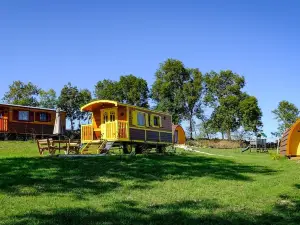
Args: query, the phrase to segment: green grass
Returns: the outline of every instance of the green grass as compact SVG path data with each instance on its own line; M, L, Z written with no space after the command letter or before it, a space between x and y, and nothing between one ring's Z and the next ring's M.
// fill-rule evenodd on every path
M34 225L81 224L191 224L299 224L300 218L300 164L295 161L283 160L273 160L269 154L248 152L241 154L239 150L228 150L200 149L204 151L225 156L208 156L196 153L179 152L170 156L155 155L130 157L117 155L108 157L67 159L47 157L40 157L37 153L36 144L28 142L0 142L0 224Z

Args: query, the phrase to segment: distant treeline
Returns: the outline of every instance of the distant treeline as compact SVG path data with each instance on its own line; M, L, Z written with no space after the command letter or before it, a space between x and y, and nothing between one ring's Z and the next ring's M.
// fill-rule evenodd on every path
M230 70L212 71L203 74L199 68L188 68L181 61L174 59L168 59L159 65L154 75L155 80L150 89L146 80L132 74L120 76L119 80L115 81L108 79L103 79L96 83L93 90L81 89L71 84L71 81L63 87L58 96L53 89L47 90L43 90L31 82L27 83L20 81L15 81L10 85L8 90L3 97L3 101L7 103L31 106L38 106L48 108L54 108L58 107L66 111L67 117L71 124L71 130L75 129L75 122L89 119L89 114L80 112L80 107L96 99L102 99L115 100L120 102L138 106L156 109L168 112L172 115L174 125L188 120L188 136L192 139L196 137L212 138L219 135L223 138L245 139L247 136L259 133L263 127L262 120L262 112L256 97L243 91L246 82L244 77ZM273 135L278 136L298 118L299 111L294 104L284 101L279 104L277 109L273 111L279 123L279 129Z

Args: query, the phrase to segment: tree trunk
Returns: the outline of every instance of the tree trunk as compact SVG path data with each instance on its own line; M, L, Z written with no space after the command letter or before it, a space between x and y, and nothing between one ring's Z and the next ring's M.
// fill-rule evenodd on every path
M223 141L224 139L224 132L221 132L222 138Z
M232 141L231 140L231 131L229 129L227 132L227 136L228 140Z
M209 141L210 139L209 133L206 133L206 136Z
M74 131L74 123L72 119L70 119L71 127L71 131Z
M193 119L191 116L189 120L190 124L190 139L193 140Z

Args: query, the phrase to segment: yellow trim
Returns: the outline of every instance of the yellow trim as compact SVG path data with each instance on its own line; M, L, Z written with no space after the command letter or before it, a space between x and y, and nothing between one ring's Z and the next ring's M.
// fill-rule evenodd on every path
M121 141L133 143L143 143L158 144L172 144L172 142L157 142L149 141L137 140L121 139L104 139L108 141L113 141L117 142ZM81 144L82 143L90 143L88 142L95 143L99 143L99 141L97 140L82 140Z
M172 133L172 131L157 130L145 128L137 127L131 127L129 128L142 130L153 131L167 133Z
M134 114L135 118L134 119L136 122L136 124L132 124L138 127L145 128L143 127L147 127L147 116L145 116L149 114L148 113L136 110L134 110L135 113ZM144 114L145 124L146 125L139 125L138 122L138 113L140 113Z
M149 121L149 113L146 113L145 115L146 123L146 127L149 127L150 126Z
M171 114L164 112L156 110L152 110L145 108L131 105L123 103L120 103L116 101L106 100L96 100L98 101L94 101L87 104L82 107L81 106L81 111L86 111L84 110L90 106L102 103L110 103L115 105L116 106L122 106L131 107L135 109L146 110L144 111L150 112L154 112L162 114L171 116Z
M141 107L130 105L122 103L118 103L118 105L131 107L139 110L144 110L148 112L151 112L158 113L166 115L171 116L171 114L164 112L156 110L153 110Z
M137 126L137 112L134 110L132 110L131 113L132 120L132 124L135 126Z
M132 143L136 142L140 143L144 143L157 144L168 144L172 145L172 142L159 142L147 141L135 140L131 140Z
M136 140L120 139L105 139L108 141L117 141L115 142L122 141L131 143L135 144L133 143L143 143L158 144L168 144L172 145L172 142L160 142L144 141ZM92 142L93 143L99 143L94 141L96 140L93 141L83 140L81 143L85 144L86 143Z
M128 124L127 125L127 131L128 139L130 139L130 133L129 130L130 132L129 128L130 120L129 122L130 118L129 114L130 110L129 112L129 107L126 107L127 113L127 120Z
M87 104L81 107L81 111L83 111L90 106L95 105L101 103L110 103L115 105L116 107L118 104L119 103L115 101L105 100L96 100L98 101L94 101Z

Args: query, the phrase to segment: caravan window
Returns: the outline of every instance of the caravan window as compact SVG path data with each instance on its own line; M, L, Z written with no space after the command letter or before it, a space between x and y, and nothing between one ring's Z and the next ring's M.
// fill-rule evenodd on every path
M108 117L107 112L104 112L104 114L103 119L104 123L108 122Z
M137 115L137 121L139 126L145 126L145 113L141 112L138 112Z
M159 127L160 125L160 117L158 116L154 116L153 119L153 126Z
M110 119L111 123L113 121L115 121L115 112L110 112Z
M40 113L40 121L44 122L47 121L48 121L48 117L47 113Z
M18 118L18 120L23 121L29 121L29 111L19 111Z

